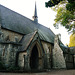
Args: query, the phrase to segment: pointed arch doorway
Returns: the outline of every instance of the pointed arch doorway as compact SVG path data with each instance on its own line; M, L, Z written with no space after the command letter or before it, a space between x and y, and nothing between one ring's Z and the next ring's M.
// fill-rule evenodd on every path
M39 63L39 53L36 45L34 45L34 47L32 49L30 59L30 68L33 69L38 69Z

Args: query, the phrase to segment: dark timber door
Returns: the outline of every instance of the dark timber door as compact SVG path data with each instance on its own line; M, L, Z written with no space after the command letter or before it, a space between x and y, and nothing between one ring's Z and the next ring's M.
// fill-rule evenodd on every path
M35 45L32 50L30 60L30 65L31 69L38 69L38 65L39 61L38 58L38 50L36 46L37 45Z

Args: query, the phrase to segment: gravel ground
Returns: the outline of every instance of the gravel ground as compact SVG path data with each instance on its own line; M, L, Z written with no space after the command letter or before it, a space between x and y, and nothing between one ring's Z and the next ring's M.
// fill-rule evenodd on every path
M5 73L1 72L0 71L0 75L75 75L75 70L51 70L53 71L47 72L35 73L6 73L4 72Z

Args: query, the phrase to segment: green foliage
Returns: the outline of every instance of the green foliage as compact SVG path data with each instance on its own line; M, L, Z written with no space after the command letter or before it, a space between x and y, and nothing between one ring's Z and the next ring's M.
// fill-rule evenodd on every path
M1 58L0 56L0 70L12 71L16 71L20 70L20 67L16 66L12 66L12 65L9 67L5 67L4 63Z
M1 70L5 69L3 64L0 60L0 70Z
M68 3L67 7L71 8L72 7L72 8L75 8L75 5L74 4L75 4L75 0L49 0L48 2L45 2L46 7L51 7L59 4L61 1L67 1ZM74 7L73 7L74 6Z
M0 58L0 70L5 70L7 68L4 66L4 62L1 60L1 56Z
M68 29L68 31L75 33L75 0L52 0L48 1L47 7L52 7L53 10L57 12L55 20L54 26L57 28L59 24L63 26L67 29ZM53 5L49 4L51 3L55 5ZM54 6L54 7L53 8L53 6Z
M66 5L66 9L70 11L73 11L74 13L75 9L75 2L71 3L69 3Z
M51 7L57 5L58 5L59 1L60 2L64 0L51 0L45 3L46 7Z
M11 67L7 67L6 70L7 71L16 71L20 70L20 67L16 66L9 66Z
M73 3L75 0L68 0L69 3Z
M60 25L66 26L64 27L68 29L68 31L74 30L75 27L73 27L74 25L73 24L75 23L71 23L71 19L72 21L75 17L71 12L62 7L59 7L57 11L56 19L55 20L55 25L54 23L55 26L59 24L60 23L62 24Z

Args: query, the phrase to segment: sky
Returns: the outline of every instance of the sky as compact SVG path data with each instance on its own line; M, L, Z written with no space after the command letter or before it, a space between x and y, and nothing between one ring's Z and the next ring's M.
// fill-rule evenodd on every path
M61 40L64 45L69 44L69 38L70 36L67 31L64 27L60 26L59 29L55 29L53 26L54 21L56 13L57 12L55 12L50 8L46 8L45 6L45 2L49 1L47 0L0 0L0 4L5 6L10 9L19 13L25 16L30 19L32 19L33 14L34 15L35 1L36 1L37 8L38 22L39 23L49 28L56 34L61 34Z

